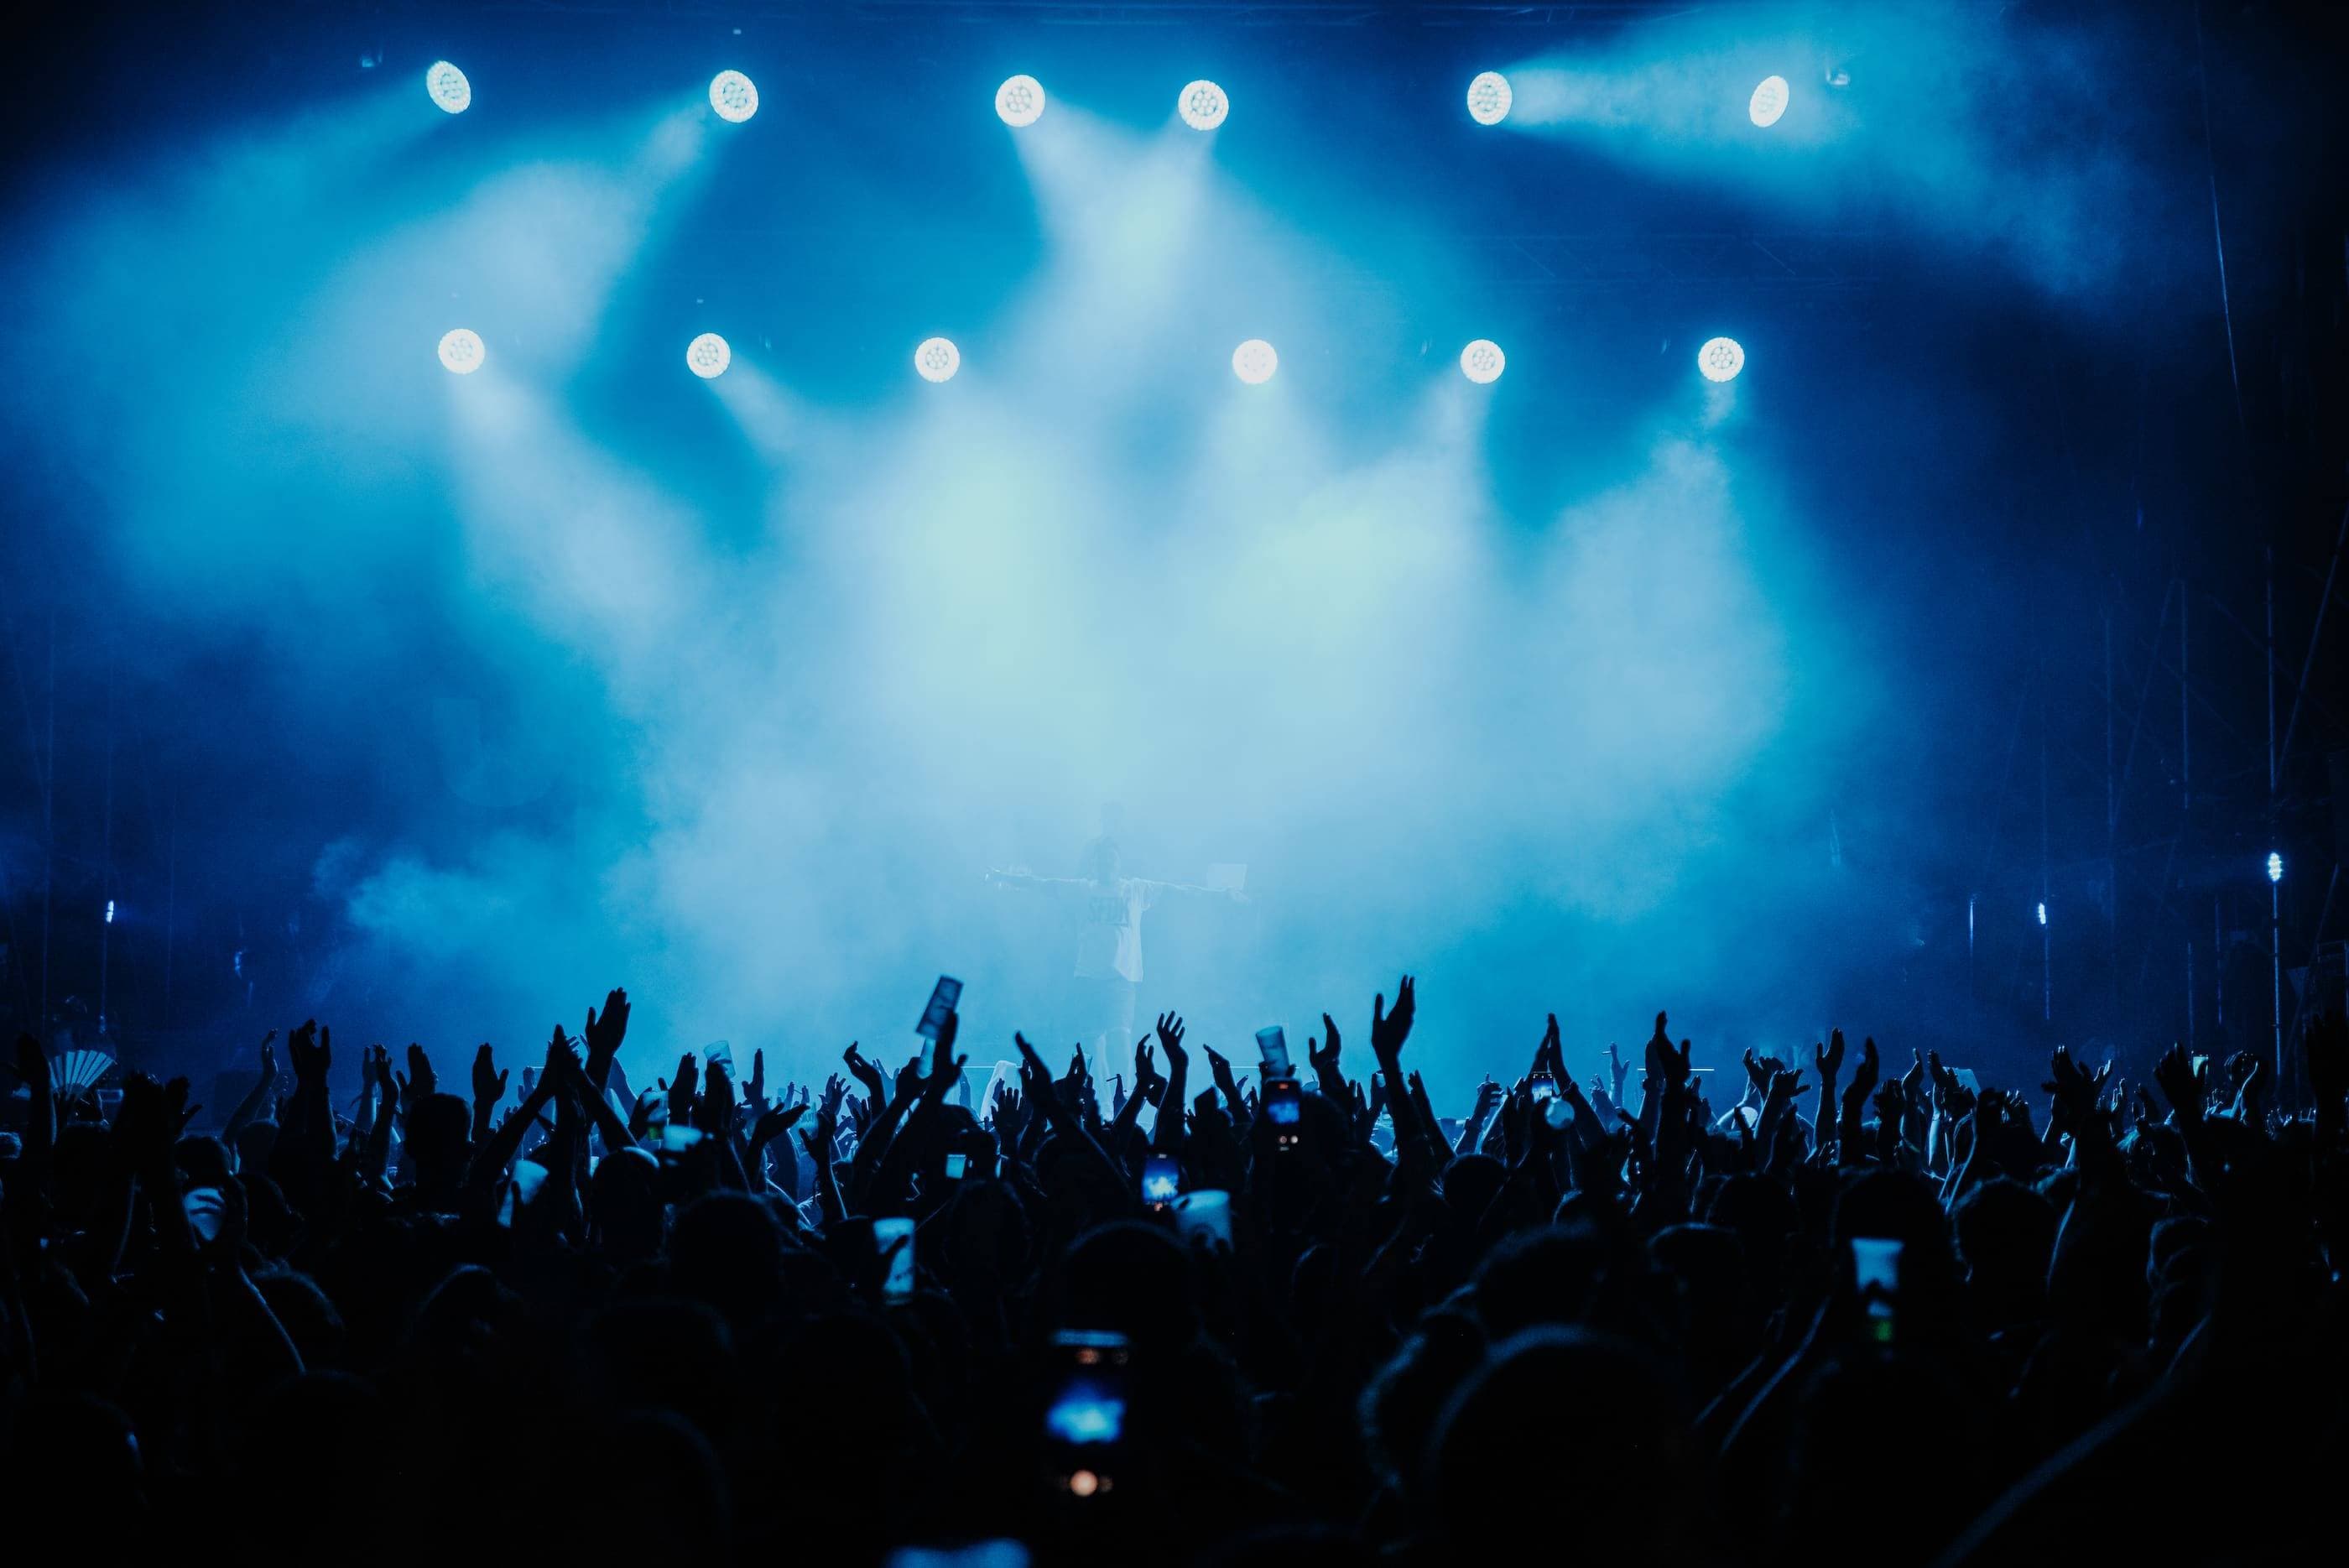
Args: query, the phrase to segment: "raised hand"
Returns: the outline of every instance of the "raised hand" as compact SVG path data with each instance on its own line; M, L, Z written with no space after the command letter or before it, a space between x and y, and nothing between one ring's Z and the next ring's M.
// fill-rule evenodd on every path
M698 1094L699 1073L696 1056L691 1052L682 1054L673 1077L664 1087L668 1093L672 1119L689 1126L692 1105Z
M1325 1012L1322 1015L1323 1037L1318 1041L1309 1037L1308 1047L1309 1064L1315 1070L1317 1080L1326 1085L1339 1078L1341 1046L1340 1031L1331 1015Z
M1407 1039L1415 1015L1415 979L1406 974L1400 978L1393 1011L1387 1012L1384 992L1375 994L1372 1027L1372 1046L1382 1064L1396 1060Z
M494 1106L503 1098L509 1080L509 1072L495 1068L492 1044L484 1043L478 1047L471 1069L472 1094L477 1112L482 1108Z
M746 1101L756 1114L763 1114L767 1106L765 1070L762 1049L754 1049L752 1069L746 1086ZM786 1103L789 1097L787 1085Z
M854 1078L865 1087L867 1100L877 1105L886 1097L886 1084L880 1068L861 1054L857 1042L852 1042L843 1053L843 1060Z
M437 1091L437 1079L429 1059L419 1044L412 1043L407 1047L406 1059L409 1069L408 1076L398 1080L400 1113L404 1118L417 1103Z
M759 1150L794 1126L804 1115L809 1107L802 1104L766 1109L759 1114L752 1128L750 1145L753 1151Z
M1814 1044L1815 1069L1824 1084L1831 1085L1839 1075L1846 1056L1846 1041L1841 1030L1836 1029L1830 1032L1829 1043L1824 1047Z
M2190 1056L2183 1046L2174 1044L2158 1061L2154 1070L2155 1083L2169 1104L2174 1116L2183 1127L2199 1123L2203 1114L2202 1085L2193 1069Z
M2093 1113L2103 1084L2112 1070L2108 1064L2098 1074L2091 1075L2075 1062L2065 1045L2057 1044L2051 1054L2051 1077L2041 1087L2053 1096L2055 1110L2062 1115L2066 1130L2085 1126Z
M259 1048L261 1066L261 1082L265 1086L274 1085L278 1077L279 1069L273 1044L277 1037L276 1031L271 1030L265 1033Z
M1169 1064L1170 1072L1183 1065L1187 1061L1183 1044L1185 1026L1180 1015L1170 1012L1158 1015L1154 1027L1157 1039Z
M1684 1040L1676 1050L1667 1033L1667 1014L1660 1012L1656 1016L1655 1033L1648 1046L1649 1067L1663 1086L1677 1092L1688 1083L1692 1073L1691 1043ZM1797 1090L1800 1085L1798 1074L1794 1075Z
M625 989L615 988L608 992L601 1014L592 1006L587 1011L582 1034L586 1051L586 1071L591 1080L600 1087L605 1075L625 1038L632 1010Z
M132 1074L124 1080L123 1096L111 1133L126 1165L156 1181L170 1176L173 1146L200 1107L186 1105L190 1086L186 1078L175 1078L163 1085L146 1074Z
M308 1020L295 1029L288 1039L288 1055L298 1085L324 1088L331 1061L330 1031L321 1029L315 1020Z
M1623 1099L1623 1090L1630 1066L1621 1058L1616 1043L1609 1041L1607 1049L1608 1065L1609 1076L1609 1097L1619 1106Z
M398 1091L397 1077L388 1048L378 1044L364 1048L362 1055L363 1088L371 1088L381 1096L382 1114L389 1115L398 1102Z

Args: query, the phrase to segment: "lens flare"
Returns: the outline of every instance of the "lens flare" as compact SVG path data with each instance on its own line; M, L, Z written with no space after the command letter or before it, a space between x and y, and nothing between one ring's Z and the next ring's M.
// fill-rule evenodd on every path
M712 109L721 119L732 123L745 122L753 117L759 106L759 95L755 86L748 76L739 70L728 69L719 73L711 81L709 95Z
M1274 348L1268 340L1252 338L1242 342L1233 352L1232 366L1235 373L1243 382L1252 385L1261 384L1270 379L1278 369L1278 358Z
M957 347L949 339L943 337L933 337L922 342L914 352L914 362L917 372L924 379L935 383L942 383L953 378L959 369L960 355Z
M1224 90L1213 81L1199 78L1186 85L1178 98L1178 111L1185 123L1194 130L1204 131L1213 130L1224 123L1228 112L1228 99Z
M1036 123L1047 106L1044 90L1035 77L1022 74L1010 77L999 86L995 98L996 113L1007 125L1019 129Z
M1472 118L1477 124L1488 126L1498 124L1507 117L1513 103L1513 90L1506 78L1498 72L1484 71L1472 79L1466 93L1467 108Z
M462 70L449 61L441 60L434 63L428 70L426 79L428 93L433 102L446 112L453 115L465 111L470 106L472 97L469 80Z
M1741 374L1745 360L1744 351L1735 340L1725 337L1718 337L1706 341L1698 351L1697 360L1700 370L1706 379L1715 382L1728 382Z
M460 375L469 374L478 369L485 360L485 346L478 334L468 328L459 327L447 332L439 342L438 358L450 372Z
M1471 342L1462 351L1460 362L1463 372L1470 381L1479 384L1488 384L1498 379L1506 368L1506 356L1496 343L1487 339L1478 339Z
M686 361L693 374L707 380L723 375L730 363L730 347L721 336L714 333L705 333L694 337L686 350Z

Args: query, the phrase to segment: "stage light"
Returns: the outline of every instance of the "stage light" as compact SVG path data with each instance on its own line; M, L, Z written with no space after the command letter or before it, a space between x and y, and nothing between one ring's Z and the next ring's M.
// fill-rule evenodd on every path
M1031 76L1022 74L1010 77L999 86L995 98L996 113L1007 124L1016 129L1034 124L1043 112L1046 105L1046 95L1039 81Z
M1756 127L1766 128L1775 124L1787 109L1790 95L1789 84L1783 76L1772 75L1755 86L1749 101L1749 117Z
M1706 341L1698 351L1697 361L1702 374L1710 381L1727 382L1736 378L1742 370L1745 360L1744 351L1735 340L1725 337L1718 337Z
M730 347L721 336L714 333L705 333L697 337L689 343L686 352L686 362L695 376L707 379L714 379L723 374L730 363Z
M1471 341L1462 351L1460 362L1463 372L1471 381L1479 384L1488 384L1498 379L1506 368L1506 358L1499 346L1487 338Z
M958 348L951 340L943 337L934 337L923 341L914 352L915 367L923 379L934 383L942 383L953 378L959 369L960 357Z
M1203 131L1214 130L1224 122L1228 114L1228 100L1224 89L1211 80L1198 79L1186 85L1178 99L1178 111L1185 123L1195 130Z
M2271 883L2281 883L2284 870L2284 864L2280 853L2271 851L2266 859L2266 870L2268 877Z
M728 69L719 73L711 81L709 93L710 104L719 118L732 123L748 121L757 111L759 101L758 89L748 76L739 70Z
M1480 125L1489 126L1498 124L1507 117L1513 103L1513 90L1506 77L1497 72L1485 71L1474 78L1467 89L1466 101L1472 119Z
M2039 925L2045 927L2048 923L2047 905L2042 900L2036 906L2036 919Z
M428 70L426 81L429 95L434 103L447 113L457 114L467 110L472 99L470 83L463 71L448 60L435 62Z
M1239 345L1232 355L1232 366L1235 373L1243 382L1253 385L1261 384L1270 379L1278 369L1278 359L1277 352L1270 343L1261 338L1251 338Z
M469 374L478 369L485 359L485 347L481 337L471 329L459 327L447 332L439 342L438 352L440 361L449 371L460 375Z
M116 901L110 898L106 901L104 914L104 922L110 925L114 922L116 915Z

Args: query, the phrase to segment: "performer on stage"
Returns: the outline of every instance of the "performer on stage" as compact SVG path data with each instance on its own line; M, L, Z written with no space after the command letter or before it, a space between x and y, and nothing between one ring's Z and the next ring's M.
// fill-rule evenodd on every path
M1123 877L1120 846L1107 832L1088 844L1083 857L1086 877L1048 879L1022 872L989 870L988 878L1004 886L1060 892L1083 900L1074 972L1082 1001L1088 1044L1097 1061L1120 1059L1116 1054L1133 1045L1138 985L1143 974L1141 932L1143 914L1166 894L1201 895L1244 902L1244 896L1238 888L1216 888Z

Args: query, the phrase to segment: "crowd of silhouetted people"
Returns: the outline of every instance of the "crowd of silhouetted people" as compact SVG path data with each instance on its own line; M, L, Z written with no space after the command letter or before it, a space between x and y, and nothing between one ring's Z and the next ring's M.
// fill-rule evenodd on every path
M205 1113L183 1082L127 1075L104 1096L56 1083L40 1044L20 1039L0 1161L7 1253L0 1272L0 1508L14 1562L215 1551L224 1562L906 1564L1135 1563L1840 1563L2333 1561L2349 1433L2347 1029L2325 1017L2298 1032L2286 1090L2271 1063L2161 1054L2140 1088L2056 1048L2044 1083L1994 1086L1965 1066L1837 1035L1792 1062L1749 1054L1702 1077L1661 1014L1640 1051L1568 1054L1556 1026L1443 1114L1410 1063L1416 986L1406 977L1356 1045L1328 1015L1298 1064L1271 1050L1238 1068L1166 1015L1127 1061L1047 1060L1019 1039L1018 1074L970 1074L952 1012L903 1066L847 1050L842 1074L802 1086L693 1056L638 1091L617 1067L630 1012L622 991L524 1064L482 1045L455 1084L420 1050L354 1049L310 1023L263 1045L251 1095Z

